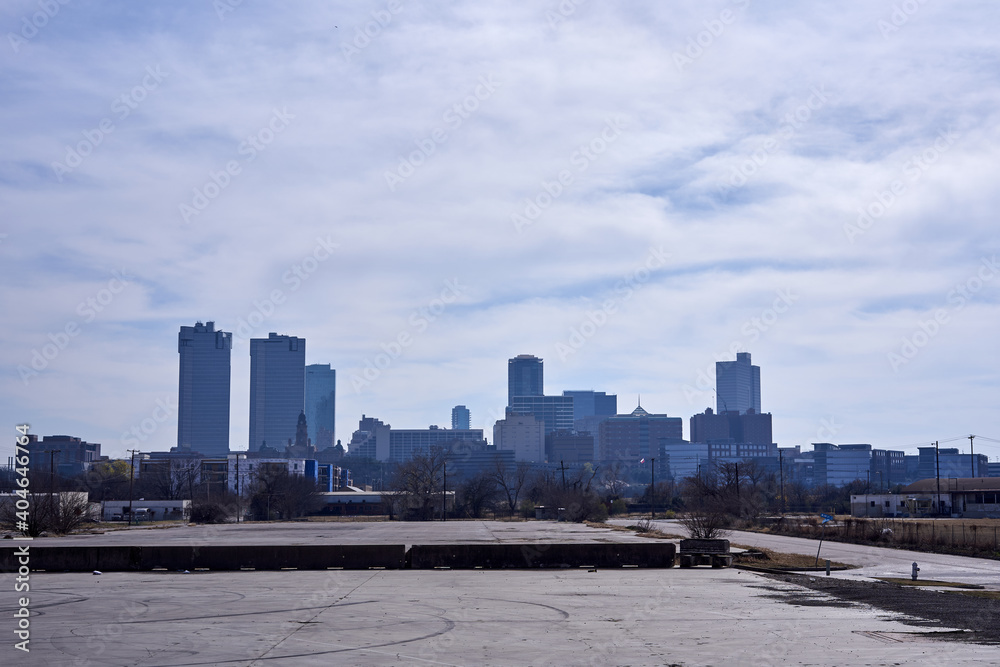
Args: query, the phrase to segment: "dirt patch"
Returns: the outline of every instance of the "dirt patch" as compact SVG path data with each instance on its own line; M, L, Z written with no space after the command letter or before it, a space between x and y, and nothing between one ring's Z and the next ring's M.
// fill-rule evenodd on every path
M730 546L747 550L743 552L735 554L733 562L751 567L758 566L766 568L796 570L807 569L814 569L817 562L815 556L778 552L765 548L734 544ZM836 569L848 569L856 567L848 564L832 561L831 566ZM825 567L825 559L819 561L819 567Z
M895 620L914 626L959 629L967 631L962 633L940 634L941 638L987 644L1000 644L1000 601L992 596L975 595L979 591L946 592L929 590L880 581L852 580L793 574L761 574L771 579L807 588L825 595L821 597L813 597L805 593L771 589L775 593L769 596L793 604L840 606L846 603L865 604L878 609L903 616Z

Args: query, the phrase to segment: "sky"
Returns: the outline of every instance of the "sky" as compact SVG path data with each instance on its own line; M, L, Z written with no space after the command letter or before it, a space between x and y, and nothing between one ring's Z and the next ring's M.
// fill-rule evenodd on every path
M122 457L136 428L144 452L175 446L179 327L204 320L233 333L230 448L246 449L249 429L249 339L274 332L306 338L306 363L330 363L338 372L336 437L346 444L363 413L402 429L450 425L451 407L464 403L489 439L506 402L506 360L521 353L543 357L546 394L587 388L617 394L620 413L636 407L685 419L713 406L714 363L746 350L761 369L761 408L773 415L774 439L781 447L831 441L907 450L976 433L975 450L999 461L998 387L1000 136L999 6L992 2L703 0L698 2L347 2L7 0L0 9L0 313L0 425L13 441L22 422L39 435L66 434L101 443L103 453Z

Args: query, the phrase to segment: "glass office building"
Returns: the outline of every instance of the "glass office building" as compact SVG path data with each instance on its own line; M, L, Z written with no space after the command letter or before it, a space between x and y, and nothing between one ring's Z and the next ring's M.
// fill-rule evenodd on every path
M312 364L305 367L305 413L310 441L319 451L335 445L335 437L336 371L327 364Z
M227 455L229 450L231 360L232 333L216 331L213 322L197 323L193 326L181 326L178 338L179 368L177 447L199 453L210 457Z
M304 410L305 372L305 356L306 340L301 338L270 333L267 339L250 339L251 368L250 377L250 396L249 451L258 451L264 444L282 452L290 440L294 442L298 417Z

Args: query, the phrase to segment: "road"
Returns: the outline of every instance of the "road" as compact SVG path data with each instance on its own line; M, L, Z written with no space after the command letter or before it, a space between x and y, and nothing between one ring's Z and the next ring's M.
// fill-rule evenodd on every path
M825 559L857 565L858 569L835 572L831 575L845 578L910 577L912 563L917 562L920 569L919 578L982 585L991 590L1000 590L1000 561L951 555L824 541L820 553L821 563ZM769 549L786 553L817 554L818 540L742 531L730 531L727 537L732 543ZM667 533L687 534L678 521L654 521L657 528ZM622 525L633 524L634 520L614 520L611 522Z

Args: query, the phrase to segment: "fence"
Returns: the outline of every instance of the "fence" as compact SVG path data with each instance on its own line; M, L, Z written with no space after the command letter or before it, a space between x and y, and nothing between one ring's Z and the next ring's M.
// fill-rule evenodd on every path
M967 550L1000 552L1000 522L986 523L952 519L928 520L913 520L889 518L866 519L848 518L822 527L815 519L805 523L782 522L772 526L772 532L816 538L837 539L848 542L875 543L891 546L923 548L932 547L944 547Z

